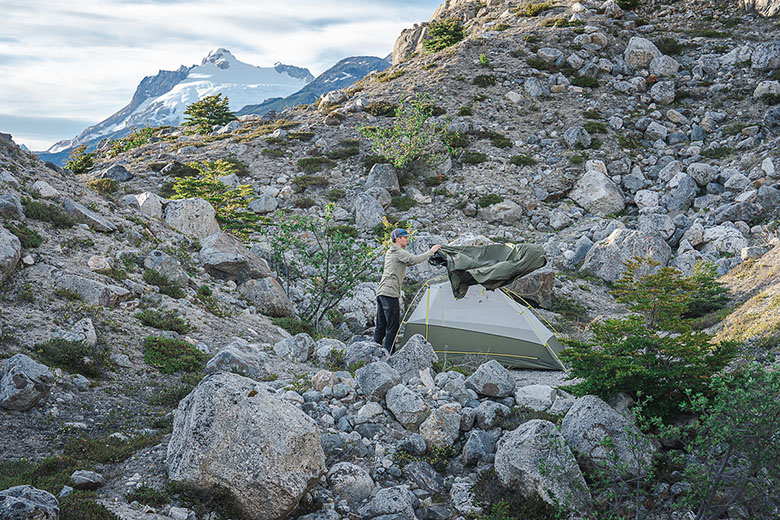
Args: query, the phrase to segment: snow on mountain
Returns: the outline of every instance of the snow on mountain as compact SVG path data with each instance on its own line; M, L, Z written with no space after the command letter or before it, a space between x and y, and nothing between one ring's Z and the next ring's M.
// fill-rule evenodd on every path
M284 97L299 90L315 79L307 69L278 63L271 67L258 67L239 61L226 49L221 48L210 53L200 64L189 67L183 66L176 71L160 71L156 76L144 78L128 105L105 120L88 128L72 139L57 142L46 152L38 154L42 159L62 163L72 149L84 143L92 150L102 138L121 138L135 128L166 125L179 125L184 119L184 112L188 105L210 95L222 94L228 97L231 110L236 111L249 104L256 104L272 98Z

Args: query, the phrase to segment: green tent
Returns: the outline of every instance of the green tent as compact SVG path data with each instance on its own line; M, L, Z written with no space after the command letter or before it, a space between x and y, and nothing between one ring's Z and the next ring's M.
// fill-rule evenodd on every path
M478 285L471 286L463 298L455 299L450 283L445 282L429 286L405 323L405 332L400 345L404 345L414 334L421 334L432 344L440 359L449 361L469 355L481 355L497 360L509 368L529 368L565 370L557 355L563 348L554 335L528 308L518 303L502 290L489 291Z

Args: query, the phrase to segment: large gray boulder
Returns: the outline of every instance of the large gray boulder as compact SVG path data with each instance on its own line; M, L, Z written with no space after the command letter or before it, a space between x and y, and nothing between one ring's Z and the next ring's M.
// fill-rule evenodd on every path
M372 166L365 184L366 190L373 188L381 188L385 189L392 195L397 195L401 192L397 174L393 165L385 163L377 163Z
M513 431L505 433L498 442L494 465L497 476L504 486L530 497L536 494L549 504L567 504L573 509L582 513L590 511L592 501L587 485L579 468L576 459L553 423L544 420L534 419L523 424Z
M86 224L92 229L102 232L112 232L117 230L116 225L95 212L76 202L71 199L66 199L63 206L65 211L73 217L76 221Z
M772 17L780 14L780 1L776 0L739 0L738 4L740 8L749 11L755 11L765 17Z
M377 225L381 223L385 212L381 204L373 197L366 193L362 192L357 195L354 204L355 224L358 229L365 231L373 229Z
M270 277L265 278L251 279L246 281L238 287L239 294L243 295L256 307L257 311L263 314L274 317L293 317L295 312L293 304L280 284L274 279Z
M407 382L413 378L419 377L419 372L428 368L432 368L433 364L438 361L438 357L431 344L426 341L424 336L420 334L414 334L403 347L392 355L386 362L398 372L403 380Z
M660 236L647 234L641 231L620 228L613 231L607 238L596 243L589 251L580 270L598 277L606 281L613 282L619 279L625 267L623 263L636 257L648 257L660 263L655 270L666 265L671 255L671 248Z
M479 210L479 216L488 222L498 224L502 224L508 226L512 226L518 223L523 217L525 212L523 207L511 200L503 200L503 201L493 204Z
M247 517L256 520L280 520L287 517L305 494L326 471L325 458L320 439L320 433L315 421L293 405L281 399L267 386L236 374L221 373L208 376L181 402L176 410L172 434L167 450L168 479L199 487L222 486L232 494Z
M551 408L557 397L556 390L548 385L540 384L521 386L517 388L514 395L517 406L537 411L546 411Z
M662 54L656 46L650 41L644 38L635 36L630 38L629 43L624 52L624 59L629 67L636 69L643 69L648 68L653 59L660 57Z
M506 397L512 395L515 389L516 383L514 378L511 373L496 360L491 360L481 365L471 376L466 379L466 386L481 395L489 397Z
M104 169L96 174L96 178L105 178L113 180L117 182L124 182L133 179L133 174L128 171L122 164L115 164Z
M219 226L215 218L216 212L209 202L200 198L190 198L170 201L165 208L164 219L169 226L183 233L202 239L212 235L220 231Z
M584 209L594 214L602 216L617 213L624 209L625 203L623 194L619 187L608 177L600 171L592 170L587 172L579 179L570 193L569 196L573 201Z
M54 381L54 376L48 367L37 362L23 354L17 354L3 362L0 372L0 407L8 410L23 411L30 409L49 391Z
M236 338L221 349L208 361L204 371L208 374L224 371L238 373L256 380L261 379L269 374L265 367L269 359L268 354L258 345L251 344L240 338Z
M426 444L429 449L447 447L451 447L458 438L460 433L461 415L461 406L456 403L447 403L435 409L425 421L420 425L420 433L425 440Z
M387 391L386 400L387 407L399 423L406 428L410 430L414 430L427 418L430 413L430 409L418 393L401 384L399 384Z
M275 353L280 357L289 361L297 362L301 363L305 362L313 355L314 351L315 343L309 334L304 333L300 333L292 337L286 338L276 343L273 348Z
M347 366L357 363L362 362L366 364L381 360L385 360L389 353L380 345L371 341L357 341L346 346L346 357L345 362Z
M26 485L12 487L0 491L0 517L4 520L57 520L59 516L59 504L56 498L49 492Z
M353 505L357 504L370 496L374 483L370 475L361 467L349 462L339 462L331 467L327 474L327 479L330 490L338 497Z
M775 41L760 43L754 49L751 60L753 69L759 71L768 71L774 69L780 68L780 41L775 40Z
M584 148L590 147L592 140L589 134L584 127L575 125L570 127L564 132L563 137L564 141L569 148L573 148L579 145Z
M632 477L645 475L652 466L655 448L633 423L596 396L588 395L576 400L561 422L561 432L582 465L592 471L600 467L611 466L616 463Z
M395 486L380 489L372 499L360 511L361 518L370 518L378 520L398 520L407 519L411 520L417 518L414 512L414 508L419 501L407 486Z
M2 227L0 227L0 282L4 282L12 273L21 257L21 242L16 236Z
M101 474L93 471L83 470L75 470L70 477L70 483L74 489L85 490L95 490L106 485L105 477Z
M158 195L152 192L142 192L134 196L138 205L140 213L155 218L162 218L164 206L167 202L167 201Z
M23 207L19 196L13 193L0 194L0 216L19 219L24 219Z
M234 280L240 283L248 279L267 277L271 275L271 271L266 262L258 256L248 250L238 238L228 233L216 233L201 241L202 247L199 253L199 259L201 264L211 275L221 279Z
M66 289L79 294L84 302L90 305L103 305L114 307L119 303L129 298L132 293L123 287L111 284L107 284L77 275L69 274L63 274L55 283L56 287Z
M379 401L385 398L387 391L391 388L401 383L401 377L397 370L384 361L376 361L358 369L355 374L356 379L360 388L367 397L374 401Z
M143 268L152 270L166 277L169 282L180 287L187 287L189 280L189 276L183 268L180 261L175 257L163 251L155 249L151 251L143 258Z

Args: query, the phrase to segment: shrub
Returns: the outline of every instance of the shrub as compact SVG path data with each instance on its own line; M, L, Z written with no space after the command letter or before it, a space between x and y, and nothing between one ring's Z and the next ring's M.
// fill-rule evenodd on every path
M343 199L346 195L346 191L341 188L334 188L329 190L327 194L327 199L334 202Z
M776 105L780 104L780 94L772 93L765 93L760 97L761 101L768 105Z
M430 165L443 161L449 151L439 151L441 138L445 130L445 125L440 126L429 121L435 112L435 103L427 93L422 93L412 97L402 97L396 110L396 116L393 127L387 128L363 127L359 130L363 136L371 140L374 151L397 168L404 168L417 159L425 158Z
M639 134L621 135L623 134L617 136L620 146L624 148L631 149L636 149L644 147L641 140L641 136Z
M112 179L108 178L101 178L97 179L91 179L86 182L86 185L91 189L97 193L103 195L107 195L115 192L118 190L118 186L116 182Z
M222 126L238 118L229 110L229 101L227 95L223 98L221 93L216 95L208 96L188 106L185 111L185 120L182 124L183 127L191 128L190 133L201 134L205 134L210 133L215 126Z
M399 69L392 72L383 72L379 73L375 76L377 80L381 83L388 82L393 80L404 75L406 71Z
M297 197L294 201L294 207L304 209L312 207L316 205L316 201L310 197L305 196L301 197Z
M92 437L84 435L77 437L70 437L63 447L63 454L67 457L73 458L85 463L96 463L100 464L117 463L125 461L136 451L141 448L157 444L163 435L140 435L127 440L122 440L110 437Z
M393 117L397 108L397 105L386 101L378 101L367 104L364 110L370 114L376 116L382 116Z
M59 298L64 299L70 301L82 301L82 295L78 292L74 290L67 288L58 288L53 291L53 295Z
M423 42L424 49L428 52L437 52L443 49L451 46L461 41L465 38L464 26L458 20L452 19L432 23L428 27L428 32L429 38Z
M136 501L142 504L158 507L168 503L170 501L170 497L167 492L158 490L148 486L144 482L141 485L133 489L124 496L129 504L130 502Z
M60 338L54 338L45 342L34 345L33 349L44 363L50 366L58 367L70 372L77 373L91 377L100 376L108 363L108 354L105 349L98 347L94 348L80 341L70 341Z
M5 224L6 229L16 236L20 241L23 248L35 248L40 246L44 239L34 230L22 223L16 224L9 222Z
M265 156L274 157L276 158L285 156L286 154L285 150L272 148L268 148L262 150L261 154Z
M328 152L326 155L328 159L335 160L345 159L354 156L359 155L360 151L357 145L352 146L344 147Z
M656 47L665 55L677 55L681 53L684 47L675 38L664 36L655 41Z
M451 132L447 131L442 135L442 139L445 145L451 150L456 151L466 147L470 143L467 135L461 132L457 131Z
M273 324L284 329L292 335L296 335L300 333L306 333L313 336L315 333L314 328L308 322L296 319L297 318L281 317L276 317L271 319Z
M209 487L187 485L187 484L169 481L166 486L166 491L168 495L176 499L176 503L182 503L194 511L200 519L216 513L218 518L241 520L247 518L244 511L231 492L226 488L216 485Z
M113 157L121 153L141 146L149 143L155 132L155 128L146 127L141 129L135 129L126 137L114 141L111 148L108 153L108 157Z
M521 166L532 166L538 163L535 159L527 155L519 154L521 155L516 155L512 156L510 160L510 164Z
M529 2L512 10L513 13L524 17L535 17L542 13L555 7L555 3L551 1L546 1L537 3Z
M478 75L473 79L472 84L481 87L485 88L491 86L496 86L496 79L494 75Z
M485 153L470 151L464 151L459 160L464 164L468 164L472 165L486 162L489 159Z
M376 164L382 164L391 163L391 161L385 157L380 155L365 155L361 160L367 171L371 171L369 170Z
M501 23L496 25L493 28L493 30L498 31L504 31L512 27L508 24L504 23Z
M473 111L471 106L465 105L459 108L457 115L460 116L471 116L473 115Z
M146 363L159 369L161 373L170 374L178 371L193 372L201 370L208 356L185 341L157 336L148 336L143 340L144 359Z
M326 157L318 156L316 157L308 157L302 158L297 161L297 166L303 171L307 173L312 173L321 171L323 166L331 166L335 163Z
M544 27L555 27L559 28L574 27L578 27L585 24L580 20L570 20L565 17L556 17L544 20L541 24Z
M583 112L583 116L587 119L600 120L604 118L604 117L598 110L592 109L590 109Z
M730 291L717 278L717 269L713 263L709 262L699 262L694 267L693 273L689 279L697 289L689 298L686 311L683 315L684 318L697 318L707 314L724 308L730 300Z
M328 369L332 371L336 371L343 370L346 364L346 351L343 349L332 349L327 354L325 363Z
M617 2L616 2L622 9L627 10L632 10L639 6L641 2L641 0L617 0Z
M589 134L602 133L607 133L607 128L605 124L601 122L597 121L589 120L591 121L587 121L582 125Z
M569 161L573 164L580 164L584 162L588 159L588 155L584 153L575 153L569 157Z
M720 146L712 148L701 151L701 155L710 159L722 159L732 154L734 150L732 148L724 146Z
M27 218L31 218L35 220L43 221L52 223L55 227L62 228L72 227L76 223L74 219L60 207L55 205L37 201L27 198L22 198L22 203L24 207L24 213Z
M488 194L484 195L479 199L478 203L480 207L485 208L503 201L505 199L501 196L493 193Z
M86 152L86 145L80 145L71 152L65 166L67 168L76 174L82 174L88 172L94 165L95 152Z
M170 281L167 276L151 269L145 269L143 273L143 278L146 282L159 288L160 293L164 294L176 299L183 298L185 295L183 288Z
M503 149L506 148L510 148L513 146L513 142L508 138L504 136L499 134L491 138L491 143L494 147Z
M63 500L60 505L60 520L119 520L121 518L101 504L90 498L80 498L81 492L75 492Z
M599 82L595 77L589 76L577 76L571 80L571 84L579 87L590 88L595 88L599 87Z
M301 193L310 187L322 187L326 186L330 183L326 177L307 174L296 177L291 181L297 193Z
M539 58L534 56L526 58L526 64L530 67L535 69L553 72L557 71L557 67L553 64L545 61Z
M70 457L52 456L33 463L25 459L11 460L0 460L0 488L4 489L25 484L44 490L56 495L64 485L70 484L70 476L75 470L80 469L78 461Z
M180 334L185 334L193 329L189 323L174 310L164 312L151 309L146 309L136 313L135 317L144 325L163 330L175 331Z
M407 196L396 196L391 198L391 205L395 207L401 211L406 211L416 206L417 206L417 202L411 197Z

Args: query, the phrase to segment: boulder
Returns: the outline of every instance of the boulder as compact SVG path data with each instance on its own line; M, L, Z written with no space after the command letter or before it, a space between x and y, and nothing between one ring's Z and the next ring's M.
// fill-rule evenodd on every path
M0 282L7 280L13 272L21 257L21 251L22 249L20 240L13 234L5 229L4 227L0 226Z
M117 230L116 225L101 216L95 212L76 202L71 199L66 199L63 206L65 211L73 217L77 221L86 224L92 229L102 232L112 232Z
M461 406L456 403L449 403L441 406L433 411L430 415L420 426L420 433L425 440L428 449L451 447L458 438L460 433L461 415Z
M556 390L548 385L538 384L528 385L517 388L514 394L516 405L522 408L526 408L537 411L546 411L550 409L556 399Z
M581 126L575 126L570 127L564 132L563 137L564 141L569 148L574 148L578 146L585 148L590 147L592 139L587 131Z
M0 195L0 216L18 219L23 219L24 215L21 200L15 193L8 193Z
M383 207L374 197L362 192L357 195L354 205L355 224L358 229L365 231L372 229L382 222L382 218L385 214Z
M624 262L635 257L650 258L660 263L652 270L656 270L666 265L671 255L671 248L660 236L647 234L641 231L620 228L615 230L606 238L596 243L589 251L580 270L598 277L606 281L613 282L619 279L624 269Z
M638 229L644 233L651 235L657 235L665 240L669 240L676 231L676 227L672 218L665 214L651 213L650 214L640 215L638 223Z
M357 341L346 346L346 357L345 362L347 366L357 363L362 362L366 364L381 360L385 360L388 356L388 352L380 345L371 341Z
M662 55L655 58L650 62L649 67L650 73L656 75L656 76L667 77L676 75L680 68L679 62L670 56Z
M579 179L570 193L569 196L573 201L586 210L600 216L617 213L623 210L625 206L624 197L622 191L612 180L602 173L594 170L587 172Z
M531 76L530 77L526 77L523 86L524 89L529 96L533 98L542 97L547 97L550 95L550 91L546 85L542 81L535 77Z
M406 485L379 489L376 494L359 512L361 518L369 518L378 520L407 519L413 519L417 518L414 512L414 508L419 501Z
M102 305L114 307L119 303L131 297L131 293L123 287L111 284L107 284L77 275L69 274L65 274L55 281L56 287L70 290L81 295L83 302L92 305Z
M630 420L619 413L598 397L589 394L577 400L565 416L561 424L561 434L566 440L582 465L590 471L616 464L631 477L645 475L652 467L655 448Z
M164 205L167 201L153 192L143 192L134 196L139 207L139 212L153 218L161 219L163 216L163 211Z
M644 38L633 36L629 41L629 43L624 52L624 59L628 66L635 69L643 69L648 68L652 60L663 55L652 42Z
M586 483L575 458L562 436L553 423L535 418L523 424L513 431L505 433L498 442L494 465L497 476L504 486L530 497L535 494L551 505L566 503L578 512L585 513L591 511L592 500Z
M256 308L259 313L274 317L293 317L295 313L293 304L280 284L274 278L269 277L265 278L248 280L238 287L238 292L247 298Z
M653 121L648 126L644 134L646 139L650 141L654 142L658 140L665 140L668 134L668 129L663 125L657 122Z
M668 105L675 101L674 100L676 95L674 81L659 81L652 86L650 90L650 97L656 102L663 105Z
M485 400L480 403L474 411L474 418L480 429L488 430L502 425L506 419L510 417L512 413L511 409L505 405L491 400Z
M315 345L314 341L309 334L304 333L300 333L292 337L286 338L276 343L273 348L275 353L280 357L289 361L301 363L306 362L313 354Z
M780 3L776 0L739 0L738 4L740 8L749 11L755 11L765 17L773 17L780 14Z
M688 209L694 200L698 192L698 186L696 182L690 175L683 173L678 173L668 182L669 191L661 198L668 211L683 211Z
M215 217L216 213L213 207L206 200L199 198L191 198L170 201L165 208L164 219L169 226L185 234L191 235L197 238L202 239L212 235L221 231Z
M485 463L492 463L495 455L497 441L501 434L501 430L496 429L489 431L475 430L471 432L463 448L461 456L461 460L464 466L473 466Z
M423 41L428 39L428 28L427 24L415 24L412 28L403 29L401 33L394 43L392 55L392 64L396 65L404 61L413 54L423 50L422 45Z
M256 380L261 379L269 375L265 367L269 359L268 354L258 345L251 344L240 338L236 338L227 345L221 348L208 362L204 370L208 374L219 372L229 372L238 373Z
M346 345L340 340L333 338L322 338L316 341L315 346L314 358L319 366L327 366L330 361L331 352L336 351L340 351L346 356Z
M432 368L433 364L438 361L438 357L431 344L427 342L422 334L414 334L402 348L394 353L386 362L399 373L402 379L407 382L413 378L419 377L420 371L428 368Z
M105 178L113 180L117 182L124 182L132 179L133 175L121 164L115 164L97 173L96 178Z
M0 517L4 520L57 520L59 516L59 504L57 499L49 492L26 485L12 487L0 491Z
M763 212L763 207L757 203L744 201L746 202L736 202L725 205L715 210L714 219L715 224L721 224L728 221L733 222L739 221L750 222L760 216Z
M31 187L31 192L35 194L40 198L46 199L50 199L59 196L59 192L54 188L47 182L42 180L37 180Z
M754 70L764 72L779 68L780 68L780 41L775 40L775 41L760 43L755 46L751 59L751 66Z
M167 278L170 283L180 287L187 287L189 282L189 276L183 268L180 261L176 258L163 251L156 249L149 252L143 259L143 265L144 269L150 269Z
M470 376L466 380L466 386L481 395L489 397L506 397L512 395L516 385L515 380L511 373L496 360L491 360L479 366L477 370Z
M238 238L228 233L217 233L202 240L202 247L199 253L199 259L201 264L212 276L223 279L236 281L241 283L249 279L266 277L271 276L271 270L264 260L248 250Z
M85 470L75 470L70 477L70 483L74 489L83 490L95 490L106 485L105 477L99 473Z
M696 182L700 186L704 187L715 179L718 173L718 169L711 165L704 163L693 163L688 165L686 171Z
M219 373L205 377L192 392L180 402L174 416L173 430L167 450L168 479L199 487L222 486L231 493L247 517L256 520L280 520L285 518L326 471L319 430L314 420L288 402L277 397L268 386L235 374Z
M385 397L388 408L399 423L405 428L410 430L414 430L430 415L430 410L418 393L410 389L402 384L398 384L388 390Z
M37 362L23 354L17 354L3 361L2 369L0 371L0 406L6 410L25 411L33 407L43 396L47 394L54 382L54 377L48 367Z
M524 214L524 208L511 200L504 200L479 210L479 215L485 220L491 223L501 224L508 226L516 225L522 218Z
M330 490L340 499L345 500L351 505L355 505L361 502L370 496L374 484L373 480L367 472L361 467L349 462L339 462L331 467L327 474L327 479Z
M766 80L759 83L754 90L753 95L753 99L761 99L765 95L780 95L780 82L773 80Z
M524 299L544 308L548 308L553 300L553 287L555 282L556 272L553 268L546 267L537 270L527 275L517 278L506 288Z
M401 377L397 370L384 361L376 361L358 369L355 374L359 387L368 398L374 401L379 401L385 398L387 391L401 382Z
M267 193L264 193L252 201L248 206L249 210L259 214L266 214L271 213L277 210L279 204L276 198Z
M391 164L383 163L377 163L372 166L364 186L366 190L373 188L381 188L385 189L392 195L400 195L400 187L398 178L395 167Z
M731 253L735 255L739 255L742 249L749 245L747 240L744 236L741 231L729 223L720 225L710 228L704 229L702 240L706 245L701 250L706 253Z

